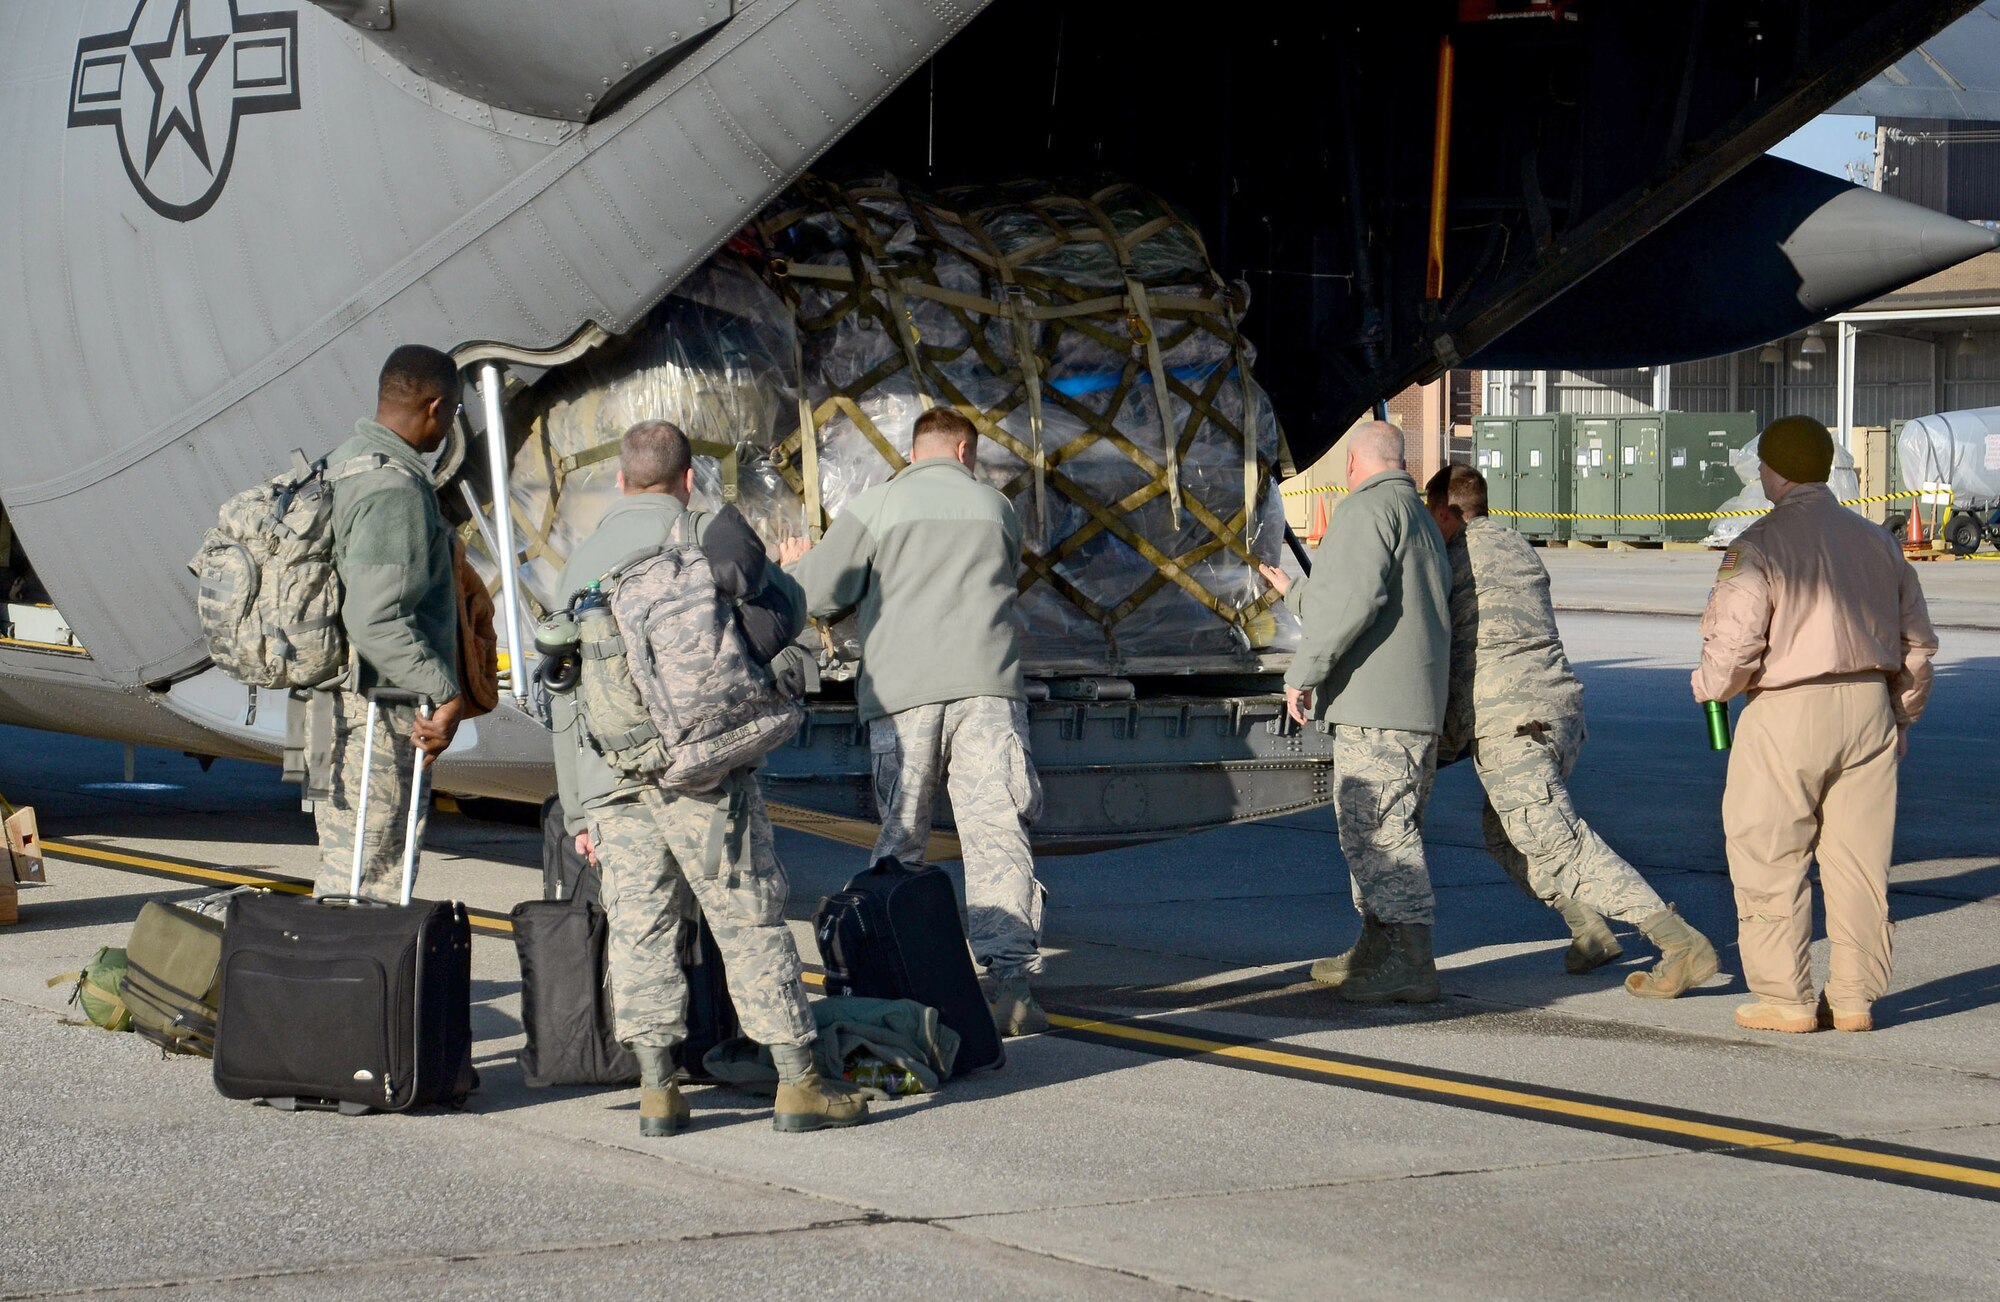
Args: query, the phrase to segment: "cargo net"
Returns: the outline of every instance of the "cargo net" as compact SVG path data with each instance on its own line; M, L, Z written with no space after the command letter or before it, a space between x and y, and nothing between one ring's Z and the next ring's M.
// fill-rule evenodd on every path
M1256 561L1278 561L1285 521L1272 472L1282 453L1278 422L1250 373L1251 350L1237 326L1244 304L1212 271L1195 230L1160 199L1127 184L1072 198L1029 185L928 196L893 179L848 188L809 178L784 196L756 227L684 281L638 331L540 383L515 405L529 436L513 462L512 507L528 553L522 582L537 605L550 606L561 561L614 501L617 437L638 419L674 419L697 445L697 505L734 501L768 542L822 530L856 495L906 466L914 418L933 404L966 414L981 432L979 474L1011 499L1023 523L1023 656L1031 673L1076 673L1248 667L1297 643L1297 624L1256 575Z

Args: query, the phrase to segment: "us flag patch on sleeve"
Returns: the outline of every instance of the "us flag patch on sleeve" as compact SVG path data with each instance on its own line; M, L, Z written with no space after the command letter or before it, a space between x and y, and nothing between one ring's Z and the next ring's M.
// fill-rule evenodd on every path
M1737 549L1729 549L1724 551L1720 567L1717 576L1718 580L1725 579L1732 577L1738 567L1739 553Z

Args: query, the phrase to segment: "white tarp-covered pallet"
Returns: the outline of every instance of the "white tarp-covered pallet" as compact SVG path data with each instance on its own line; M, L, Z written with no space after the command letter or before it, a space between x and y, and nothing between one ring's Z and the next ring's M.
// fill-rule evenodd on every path
M1215 275L1195 230L1161 199L1125 184L1075 198L1032 184L931 196L889 177L849 187L810 177L785 195L753 230L686 279L640 330L541 382L515 404L526 439L513 460L512 508L527 549L522 585L539 607L563 601L554 584L562 560L614 499L616 439L635 421L673 419L697 444L698 503L733 500L769 542L822 530L854 496L906 464L912 421L929 404L951 405L981 430L980 474L1012 499L1024 525L1024 654L1031 672L1130 672L1246 668L1296 645L1297 626L1255 575L1255 559L1277 560L1285 524L1273 472L1282 455L1279 425L1250 373L1251 350L1238 329L1243 299Z

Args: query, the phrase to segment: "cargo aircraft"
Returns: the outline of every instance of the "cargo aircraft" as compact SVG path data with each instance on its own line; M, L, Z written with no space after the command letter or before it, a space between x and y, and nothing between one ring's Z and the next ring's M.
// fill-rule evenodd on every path
M467 415L436 476L510 552L508 513L490 511L520 433L506 429L505 394L628 330L807 169L884 168L938 183L1035 177L1129 177L1186 207L1224 276L1245 286L1258 370L1300 463L1319 455L1382 396L1456 366L1625 366L1715 355L1785 334L1993 246L1992 233L1765 157L1765 150L1849 94L1907 89L1941 60L1923 45L1974 8L1969 0L1459 0L1224 7L1168 0L0 0L0 489L9 599L0 638L0 720L215 756L276 758L285 702L246 692L207 665L187 562L225 497L335 443L369 405L380 358L406 340L453 349L468 378ZM1308 808L1328 792L1327 739L1284 726L1269 676L1199 674L1114 684L1053 684L1036 709L1036 753L1051 795L1041 846L1069 850L1143 840ZM869 814L866 756L849 703L829 695L768 775L796 824ZM445 791L535 802L551 789L548 736L524 704L517 697L466 729L438 775ZM519 667L520 600L509 575L500 591Z

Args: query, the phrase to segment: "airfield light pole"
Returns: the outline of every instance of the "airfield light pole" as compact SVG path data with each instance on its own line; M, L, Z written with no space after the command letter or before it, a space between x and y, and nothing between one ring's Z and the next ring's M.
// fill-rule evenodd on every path
M522 653L519 616L518 559L512 526L507 471L507 453L502 401L501 371L498 364L490 361L481 367L480 384L484 406L493 514L500 552L499 563L509 657L509 688L518 705L526 702L526 668Z

